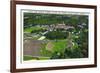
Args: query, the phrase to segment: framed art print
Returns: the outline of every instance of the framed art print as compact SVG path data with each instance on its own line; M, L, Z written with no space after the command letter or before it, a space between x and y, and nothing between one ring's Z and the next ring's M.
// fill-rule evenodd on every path
M71 4L51 3L42 2L22 1L11 1L11 72L22 72L33 71L52 70L66 69L83 68L96 67L97 65L97 54L96 56L97 50L97 21L97 7L92 5L83 5Z

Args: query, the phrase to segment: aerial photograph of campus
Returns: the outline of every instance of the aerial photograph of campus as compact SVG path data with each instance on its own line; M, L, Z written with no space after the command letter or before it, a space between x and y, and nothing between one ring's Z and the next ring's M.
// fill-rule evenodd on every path
M45 60L62 59L69 59L84 58L88 58L88 23L89 25L88 19L88 15L84 15L70 14L58 14L40 13L32 13L24 12L23 15L23 47L23 59L24 61L37 60Z

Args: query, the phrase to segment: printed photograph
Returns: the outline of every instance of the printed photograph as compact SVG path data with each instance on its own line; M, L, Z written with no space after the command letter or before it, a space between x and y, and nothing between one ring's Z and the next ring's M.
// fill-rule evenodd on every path
M88 52L88 23L89 25L88 18L89 20L88 15L84 15L72 14L71 13L69 14L47 13L34 13L24 12L23 15L23 61L38 60L46 60L61 59L65 59L88 58L89 53Z

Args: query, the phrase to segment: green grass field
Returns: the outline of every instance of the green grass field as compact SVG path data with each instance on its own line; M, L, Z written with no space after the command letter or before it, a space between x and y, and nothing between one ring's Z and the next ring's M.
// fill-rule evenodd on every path
M28 56L24 56L24 61L35 60L47 60L51 58L48 57L36 57Z
M29 27L24 29L24 32L28 32L31 33L33 31L40 31L44 29L45 29L45 28L34 26L33 27Z
M63 40L51 41L45 44L43 44L41 50L42 48L41 53L42 56L47 56L51 57L52 55L52 53L56 52L60 52L64 50L66 48L67 44L66 40L67 41L66 39ZM48 46L47 48L48 43L52 44L50 45L50 49Z
M36 58L34 58L31 56L24 56L24 61L31 60L36 60Z
M54 44L53 51L60 51L64 49L65 47L66 49L67 44L66 39L64 40L53 41L52 44Z

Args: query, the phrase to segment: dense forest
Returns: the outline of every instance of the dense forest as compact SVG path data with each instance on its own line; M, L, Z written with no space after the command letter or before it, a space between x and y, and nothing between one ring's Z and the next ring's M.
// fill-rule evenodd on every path
M87 58L88 56L88 16L86 15L79 15L63 14L49 14L33 13L24 13L24 31L24 49L27 49L27 51L25 51L24 52L24 60L31 60L31 59L36 60L40 60L57 59L61 59L78 58ZM30 49L29 47L31 46L31 50L33 50L33 51L27 53L27 52ZM38 49L37 54L34 50L33 49ZM37 44L39 45L36 46L36 44ZM32 45L30 45L31 43ZM34 45L35 44L35 47Z

